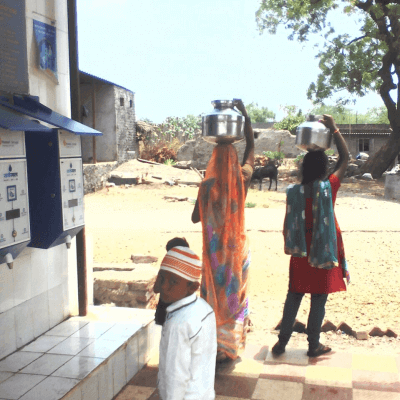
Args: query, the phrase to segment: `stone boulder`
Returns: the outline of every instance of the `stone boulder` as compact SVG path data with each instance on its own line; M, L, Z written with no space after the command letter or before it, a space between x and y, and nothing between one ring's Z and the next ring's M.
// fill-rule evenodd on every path
M357 164L353 163L349 163L347 168L345 176L348 177L352 176L358 173L359 167Z
M198 136L197 139L186 141L186 143L179 148L177 155L177 160L178 162L183 161L191 161L193 157L194 148L195 148L196 144L199 140ZM203 142L205 141L200 138L201 141Z

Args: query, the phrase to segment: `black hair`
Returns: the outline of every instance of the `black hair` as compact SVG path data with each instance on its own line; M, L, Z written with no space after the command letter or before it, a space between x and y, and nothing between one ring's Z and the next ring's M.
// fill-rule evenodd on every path
M174 247L180 246L185 247L190 247L188 243L185 238L175 237L167 242L166 248L167 252L173 248Z
M326 176L328 168L328 158L324 151L320 150L315 151L310 151L305 155L303 160L301 169L302 175L302 184L307 184L316 180L323 180Z

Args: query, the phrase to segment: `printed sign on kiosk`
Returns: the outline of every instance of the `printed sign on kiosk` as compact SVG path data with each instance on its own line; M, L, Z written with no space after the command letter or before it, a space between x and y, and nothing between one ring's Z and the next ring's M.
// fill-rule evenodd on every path
M28 244L30 239L29 201L28 196L27 165L25 154L24 132L18 131L9 131L4 129L0 129L0 264L5 262L12 268L13 261Z

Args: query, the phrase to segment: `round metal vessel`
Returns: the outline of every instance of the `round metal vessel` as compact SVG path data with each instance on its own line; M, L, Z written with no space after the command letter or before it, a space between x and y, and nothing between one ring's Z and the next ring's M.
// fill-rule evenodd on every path
M325 125L317 121L312 120L308 120L297 127L296 132L296 139L295 143L296 147L306 151L327 150L331 145L332 138L332 134L329 129L325 127ZM308 118L313 120L313 115Z
M233 101L229 100L215 100L211 102L214 107L213 111L202 117L202 134L205 141L212 143L234 143L244 139L244 117L238 112L233 109L234 105Z

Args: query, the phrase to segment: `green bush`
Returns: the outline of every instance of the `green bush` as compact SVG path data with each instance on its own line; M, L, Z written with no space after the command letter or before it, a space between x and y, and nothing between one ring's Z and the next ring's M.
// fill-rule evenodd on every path
M256 203L250 202L246 202L245 204L245 208L252 208L256 207Z
M164 164L168 166L171 166L176 164L176 162L172 159L168 159L164 161Z
M283 152L273 151L264 151L263 154L271 160L279 160L284 159L285 155Z

